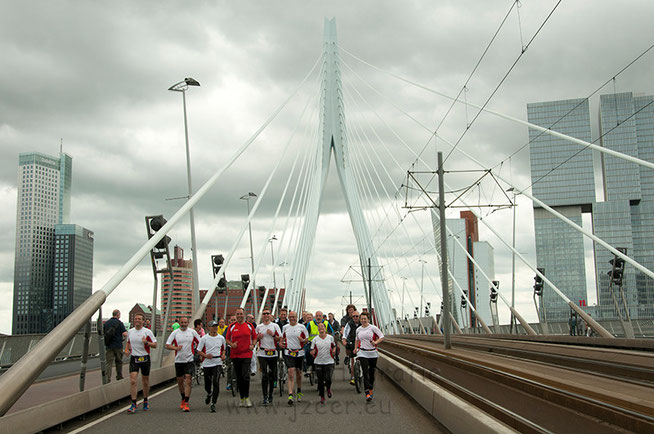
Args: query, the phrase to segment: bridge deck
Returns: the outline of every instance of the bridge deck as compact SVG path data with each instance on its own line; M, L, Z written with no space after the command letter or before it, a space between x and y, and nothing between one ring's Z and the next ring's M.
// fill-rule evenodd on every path
M209 406L204 404L205 393L202 385L194 385L190 401L191 413L183 413L179 408L179 394L176 385L166 388L150 399L152 408L149 412L140 411L135 414L129 414L123 409L81 426L88 433L114 433L125 429L164 432L186 432L190 429L196 432L207 432L218 428L222 431L233 429L239 432L264 432L272 430L288 433L305 433L317 430L332 432L420 432L438 433L443 431L437 422L409 397L387 378L378 373L375 386L375 399L370 403L366 403L364 394L357 394L355 388L349 385L345 369L339 364L334 372L333 397L321 406L315 386L309 386L306 378L303 385L304 401L289 407L286 402L286 392L281 399L276 388L273 406L261 407L262 394L259 376L253 377L250 394L255 407L248 409L237 407L238 399L231 396L231 392L225 390L225 380L221 378L221 388L216 413L209 413Z

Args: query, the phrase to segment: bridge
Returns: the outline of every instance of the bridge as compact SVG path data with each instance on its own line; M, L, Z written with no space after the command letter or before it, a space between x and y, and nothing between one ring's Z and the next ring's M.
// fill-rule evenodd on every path
M468 432L565 432L577 427L595 432L654 432L654 357L654 340L647 339L649 323L644 323L637 338L634 329L594 319L508 241L504 240L479 210L484 206L499 208L505 205L472 203L466 193L481 180L463 188L456 184L454 156L458 155L502 187L514 189L560 221L582 234L649 278L654 278L653 271L554 209L499 171L489 167L458 145L416 119L398 103L388 98L345 60L356 61L424 91L449 99L452 103L517 124L652 171L654 164L508 115L428 87L380 68L338 46L335 20L325 20L324 48L297 88L232 155L222 157L223 165L166 221L152 231L150 237L105 284L53 330L31 343L25 355L11 362L0 378L0 432L36 432L56 428L74 432L116 432L136 417L148 429L171 432L187 429L192 419L193 429L207 430L228 425L254 431L263 421L291 432L303 432L316 426L343 431L359 425L363 431ZM161 344L153 356L151 412L135 415L125 414L130 389L127 379L110 383L89 362L90 322L121 283L148 254L155 268L167 249L166 234L188 215L272 122L313 83L299 118L314 124L308 135L314 139L295 152L290 138L252 206L230 249L218 265L205 297L195 305L193 318L201 318L217 291L237 249L282 167L289 168L266 239L276 232L287 245L290 278L280 301L280 291L275 291L273 306L303 312L310 289L305 284L314 247L323 194L332 158L355 235L366 304L377 326L388 336L380 347L380 384L371 404L348 384L348 375L341 365L335 374L334 397L324 406L318 405L313 387L307 387L306 401L291 407L278 397L270 407L259 407L257 379L252 386L255 408L238 408L230 393L222 389L216 416L208 412L201 388L196 386L191 399L191 415L178 413L173 361ZM446 224L446 211L464 206L589 327L595 337L555 335L545 323L530 324ZM432 258L439 265L441 309L438 315L411 319L396 312L405 305L386 283L400 289L396 274L384 272L384 263L410 267L404 253L389 244L404 236L411 246L411 254ZM382 119L387 137L394 137L393 149L377 130L363 128L345 108L370 104L357 88L344 82L343 64L349 73L407 118L439 144L436 162L410 147L388 121ZM488 325L451 270L448 248L465 255L481 278L486 281L497 302L503 303L517 323L507 331L494 318ZM56 378L39 378L54 361L69 362L62 354L72 355L73 340L87 323L81 351L82 376L61 374ZM268 242L262 245L240 305L260 296L256 321L260 320L270 289L259 295L255 283ZM397 167L385 167L378 157L380 152L409 155L415 161L408 169L392 158ZM459 295L471 315L457 313ZM416 217L413 209L429 209L428 219ZM278 224L282 210L287 211L286 222ZM163 324L168 325L170 313L167 308ZM429 183L439 181L436 193ZM183 94L190 82L180 83Z

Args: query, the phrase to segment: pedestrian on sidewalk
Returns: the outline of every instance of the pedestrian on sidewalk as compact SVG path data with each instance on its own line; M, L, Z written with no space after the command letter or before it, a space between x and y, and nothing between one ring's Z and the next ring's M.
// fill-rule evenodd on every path
M115 309L112 313L112 318L106 321L103 328L106 350L107 382L111 382L112 370L112 366L115 365L116 371L116 380L121 380L124 378L122 372L123 342L123 338L127 337L127 331L123 323L120 319L121 314L119 310Z

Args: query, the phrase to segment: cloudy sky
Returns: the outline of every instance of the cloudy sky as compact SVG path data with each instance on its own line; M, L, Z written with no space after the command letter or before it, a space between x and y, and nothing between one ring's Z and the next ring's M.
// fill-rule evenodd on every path
M198 188L243 144L302 81L321 53L324 17L336 17L340 47L377 67L452 95L457 95L513 1L392 1L162 2L3 2L0 24L0 200L5 210L0 216L0 320L0 333L11 331L18 153L35 151L56 155L62 138L64 151L73 157L72 222L95 231L94 289L99 289L144 242L143 215L162 213L170 217L183 202L170 199L187 193L181 96L166 89L186 76L202 83L187 94L194 187ZM341 55L348 131L364 208L377 244L384 243L379 252L392 298L399 310L400 276L407 277L406 310L419 301L421 255L425 260L425 299L439 305L437 262L426 237L430 230L427 212L406 213L401 185L418 152L425 148L416 170L434 169L437 149L447 153L450 148L405 114L434 130L448 110L449 102L369 67L343 51ZM563 1L489 103L489 107L526 120L526 103L587 96L652 44L651 20L654 10L652 1L595 1ZM249 191L260 192L287 143L289 149L253 222L255 260L263 248L266 256L257 283L272 285L270 251L266 236L295 157L299 166L318 141L318 72L311 75L298 94L206 196L196 210L201 289L211 281L210 254L228 252L246 219L246 204L238 198ZM352 289L355 299L361 296L361 283L341 283L349 268L357 263L356 246L336 174L332 167L322 203L322 212L307 281L309 308L340 312L342 297ZM457 106L447 117L438 134L458 145L523 188L530 182L528 148L507 159L528 141L527 129L483 113L463 136L476 111ZM557 2L522 2L518 14L515 7L464 92L467 101L484 103ZM111 295L107 305L127 311L137 302L150 303L152 278L149 261L143 261ZM628 91L653 94L654 53L647 54L600 93ZM299 175L296 171L273 233L280 239L275 245L276 264L292 261L292 219L282 239L289 203ZM535 262L531 201L518 198L517 249ZM495 247L496 276L505 290L511 286L511 253L480 223L482 237ZM519 263L517 270L517 306L529 320L536 317L531 299L532 271ZM472 204L503 201L499 188L487 182L465 197ZM249 268L249 252L246 238L240 244L227 276L234 279ZM511 239L511 210L500 210L486 218L507 241ZM190 254L189 227L185 218L169 235ZM454 152L446 165L449 170L479 169L473 162ZM472 175L451 174L448 184L454 190L473 182ZM592 122L597 123L597 97L591 99ZM278 284L291 273L276 267ZM398 230L395 208L406 218ZM386 192L392 197L399 191L400 200L387 201Z

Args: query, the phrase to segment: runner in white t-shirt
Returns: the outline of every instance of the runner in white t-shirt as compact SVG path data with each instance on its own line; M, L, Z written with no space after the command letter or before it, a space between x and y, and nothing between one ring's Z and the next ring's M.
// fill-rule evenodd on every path
M380 329L370 323L370 318L368 312L362 312L360 315L361 326L356 329L355 354L360 361L363 372L364 380L364 385L366 392L366 397L367 401L371 401L373 397L373 389L374 385L377 360L379 356L377 349L377 345L383 340L384 336Z
M225 338L218 333L218 323L215 321L210 321L208 325L209 330L209 334L205 334L200 340L197 350L198 354L204 358L202 365L207 396L205 400L205 404L211 403L210 411L215 413L215 406L219 393L219 381L222 371L222 363L225 358L226 342Z
M180 407L185 412L190 411L189 406L189 401L191 390L191 378L194 368L193 357L200 339L200 337L196 331L187 327L189 322L187 316L179 318L180 328L173 331L167 340L166 345L166 349L175 350L175 368L178 386L182 400Z
M311 353L314 359L315 370L318 382L318 389L320 396L321 405L325 403L325 398L324 394L326 386L328 398L332 397L331 387L332 379L332 375L334 368L334 356L336 345L333 336L327 334L327 329L324 323L320 322L318 325L318 336L314 337L311 344Z
M285 349L284 356L288 371L288 389L289 393L288 400L288 405L293 405L294 401L294 392L295 384L297 384L297 391L295 398L299 403L303 395L301 390L302 382L302 370L304 358L304 346L308 338L308 333L305 327L297 322L297 312L291 311L288 315L289 324L284 325L282 333L282 345Z
M276 343L281 339L281 331L278 325L272 321L272 317L269 309L264 309L262 315L262 323L257 326L255 330L259 344L259 349L257 352L257 356L262 374L262 380L263 404L264 406L272 404L272 399L274 386L277 376L277 359L278 355L276 347Z
M125 353L130 355L129 371L130 373L130 387L132 403L127 412L134 413L138 409L137 400L137 379L139 371L141 372L144 399L143 404L143 411L149 410L149 404L148 400L149 392L149 375L151 367L150 352L150 348L156 348L157 342L155 337L151 330L143 327L144 319L144 315L140 313L136 313L133 320L135 326L128 331Z

